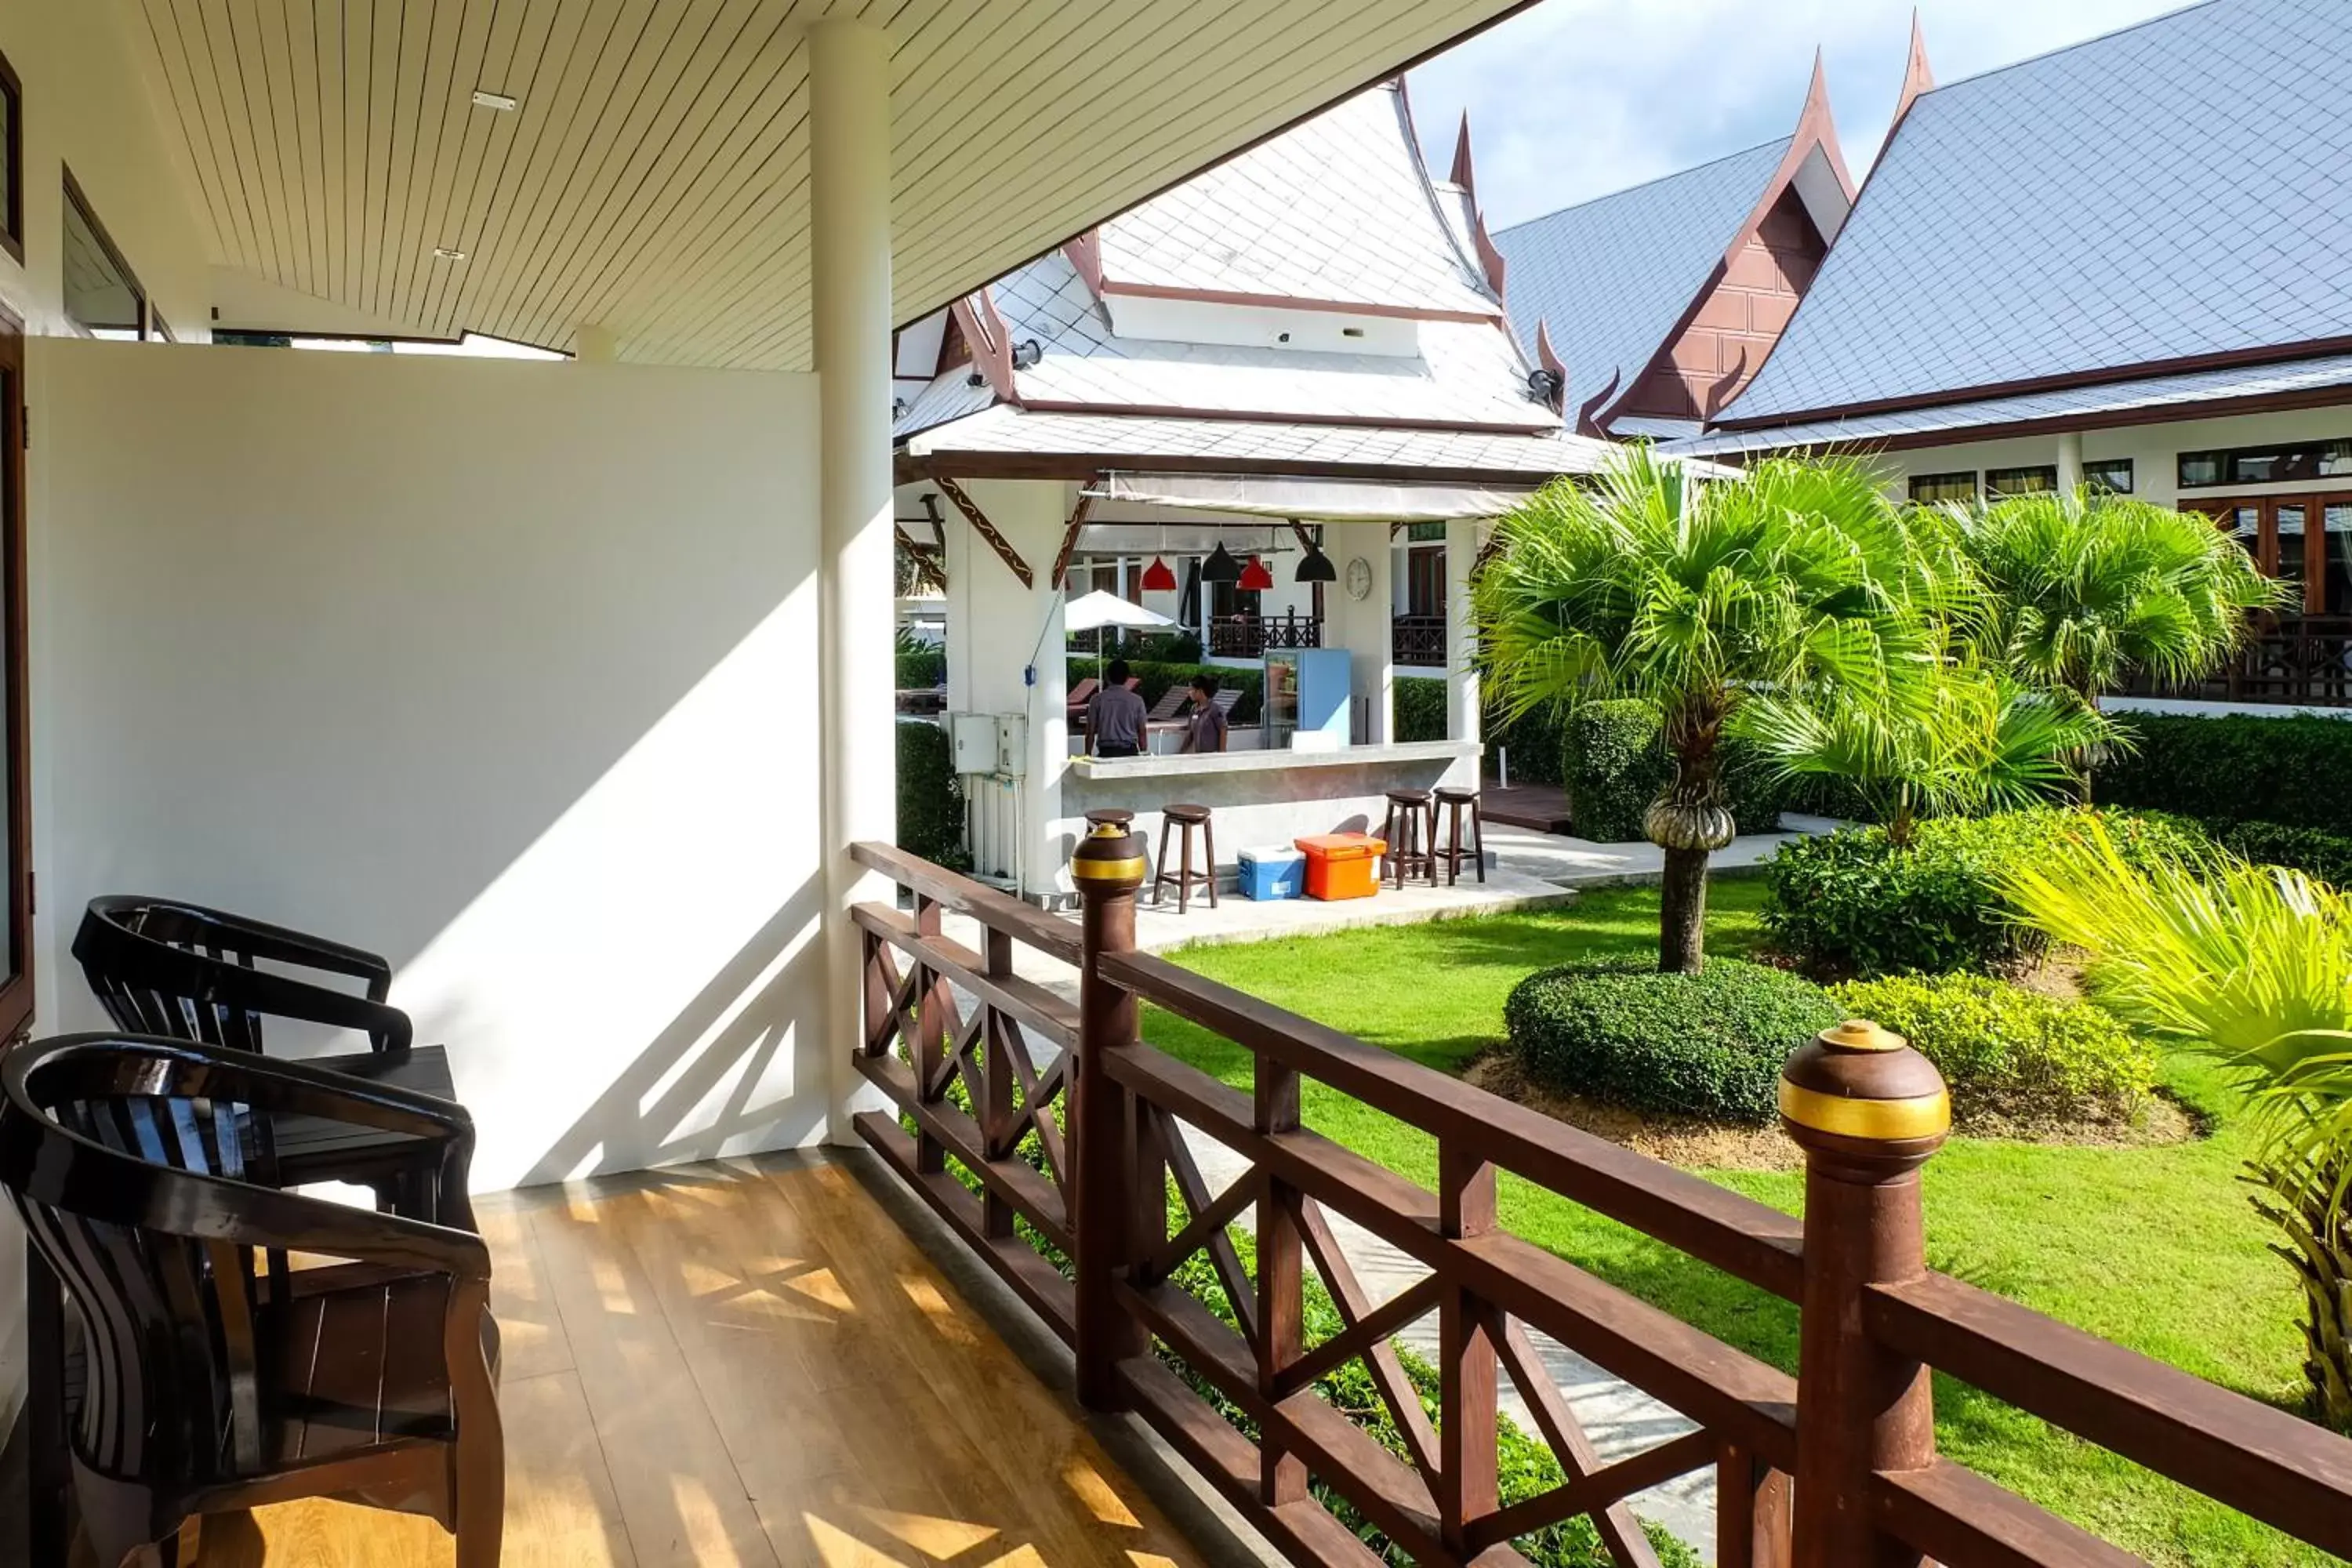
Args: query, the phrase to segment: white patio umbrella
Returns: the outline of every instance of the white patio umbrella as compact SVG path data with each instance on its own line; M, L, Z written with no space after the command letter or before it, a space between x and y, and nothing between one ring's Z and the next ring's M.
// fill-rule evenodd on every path
M1065 631L1073 632L1094 630L1108 626L1139 629L1169 626L1176 624L1172 619L1102 590L1096 590L1069 602L1065 608ZM1102 674L1105 661L1102 650L1097 647L1097 678Z

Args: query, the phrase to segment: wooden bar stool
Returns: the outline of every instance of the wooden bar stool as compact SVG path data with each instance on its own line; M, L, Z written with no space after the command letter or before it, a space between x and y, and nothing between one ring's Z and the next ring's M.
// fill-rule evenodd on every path
M1431 818L1431 853L1433 860L1442 859L1447 868L1447 886L1455 885L1463 852L1464 811L1467 810L1472 838L1471 852L1478 883L1486 883L1482 826L1478 790L1461 787L1441 787L1434 790ZM1438 846L1437 823L1439 813L1446 813L1447 829L1444 848ZM1434 868L1433 864L1432 880L1434 885Z
M1435 861L1432 852L1435 833L1434 796L1427 790L1402 789L1386 792L1387 810L1381 836L1386 844L1387 873L1391 885L1401 889L1409 876L1426 875L1432 886L1435 886Z
M1164 885L1171 880L1177 882L1180 914L1188 911L1190 889L1196 885L1205 886L1211 909L1218 906L1211 808L1201 805L1171 803L1162 807L1162 828L1152 889L1155 908L1164 904ZM1169 871L1169 836L1171 829L1181 829L1180 870ZM1201 831L1206 869L1195 872L1192 858L1192 832L1196 826Z
M1084 814L1085 819L1090 827L1111 826L1124 829L1130 828L1135 814L1131 809L1112 807L1099 807L1087 810Z

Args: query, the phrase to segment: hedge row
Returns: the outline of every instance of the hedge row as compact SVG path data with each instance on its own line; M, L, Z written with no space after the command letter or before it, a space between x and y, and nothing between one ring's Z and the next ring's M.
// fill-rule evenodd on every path
M1255 725L1260 721L1264 685L1262 669L1129 658L1129 674L1140 679L1139 693L1148 705L1156 704L1168 689L1187 684L1196 675L1203 673L1215 677L1219 689L1241 689L1244 694L1229 716L1234 725ZM1108 669L1108 662L1089 657L1069 660L1067 678L1072 689L1082 680L1097 678L1098 669Z
M2206 831L2226 850L2253 864L2286 867L2338 888L2352 889L2352 836L2263 821L2208 822Z
M1447 739L1447 695L1445 680L1423 677L1399 677L1394 680L1392 707L1396 738L1401 742L1440 741Z
M1642 823L1645 810L1673 781L1675 764L1663 746L1663 716L1656 705L1643 699L1590 701L1575 710L1566 722L1561 768L1573 834L1596 842L1633 842L1645 837ZM1734 742L1725 745L1721 770L1725 801L1741 834L1777 832L1786 792L1776 771L1751 749Z
M2256 820L2352 836L2352 721L2327 718L2202 717L2130 713L2116 716L2137 740L2135 751L2116 752L2097 772L2094 795L2102 804L2163 811L2208 821Z
M938 649L916 651L902 649L896 654L896 689L904 691L929 689L944 685L946 673L945 651Z
M2039 934L2018 923L1992 887L1996 874L2010 865L2042 858L2053 845L2079 838L2090 811L2051 807L1972 818L1936 818L1919 825L1913 846L1904 850L1890 844L1883 826L1853 826L1783 845L1768 864L1765 922L1781 949L1818 973L1850 975L1996 969L2040 955L2044 944ZM2140 862L2156 854L2193 857L2207 852L2210 844L2193 824L2156 814L2097 813L2126 859Z
M944 728L929 721L901 720L897 728L897 844L900 848L956 870L968 866L963 847L964 805L960 781L954 773L950 738Z
M1848 983L1830 993L1845 1014L1872 1020L1905 1037L1938 1067L1950 1091L1957 1126L2000 1131L2002 1122L2050 1125L2089 1114L2105 1121L2128 1121L2142 1109L2156 1083L2157 1059L2152 1047L2097 1006L2039 994L1987 975L1953 974L1930 976L1903 975Z

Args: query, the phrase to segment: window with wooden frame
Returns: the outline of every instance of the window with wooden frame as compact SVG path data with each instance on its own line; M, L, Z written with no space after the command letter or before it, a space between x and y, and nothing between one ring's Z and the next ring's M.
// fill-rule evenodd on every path
M1995 500L2010 497L2054 491L2057 487L2057 470L2054 465L2030 465L1987 469L1984 478L1986 498Z
M25 259L22 187L23 180L23 108L21 81L5 56L0 56L0 250L5 250L21 265Z
M2333 439L2226 449L2187 451L2178 454L2177 481L2181 489L2277 483L2322 479L2352 478L2352 439Z
M1975 500L1978 492L1977 475L1973 470L1913 475L1908 481L1909 499L1915 503L1924 505Z
M68 168L64 174L65 197L63 227L64 300L67 316L88 336L107 340L142 341L152 336L152 313L148 297L124 257L93 211L88 199Z
M2233 498L2191 498L2181 500L2181 510L2205 513L2246 550L2264 574L2295 585L2296 593L2281 613L2314 616L2352 614L2352 490L2311 494Z

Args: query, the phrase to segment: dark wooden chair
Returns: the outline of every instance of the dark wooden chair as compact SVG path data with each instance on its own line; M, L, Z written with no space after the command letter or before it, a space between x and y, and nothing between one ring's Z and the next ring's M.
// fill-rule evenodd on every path
M408 1015L385 1004L392 969L380 955L315 936L189 903L151 897L107 896L90 901L71 949L90 986L120 1029L262 1053L265 1017L354 1031L367 1037L369 1050L310 1058L312 1065L374 1083L454 1101L456 1095L445 1048L415 1046ZM299 1116L258 1119L247 1130L246 1161L255 1179L276 1186L342 1180L376 1188L385 1207L397 1198L393 1187L406 1168L406 1135ZM362 992L320 984L283 972L291 969L361 982Z
M458 1568L497 1568L504 1494L502 1433L496 1402L497 1329L488 1307L489 1260L466 1197L473 1129L462 1109L425 1095L236 1048L148 1037L79 1035L23 1044L0 1059L0 1175L37 1252L64 1283L82 1332L64 1358L72 1487L99 1568L118 1568L131 1552L173 1542L191 1518L320 1496L434 1517L455 1535ZM253 1182L245 1157L254 1120L300 1116L401 1134L410 1171L403 1190L421 1214L382 1214ZM289 1251L336 1262L289 1269Z

